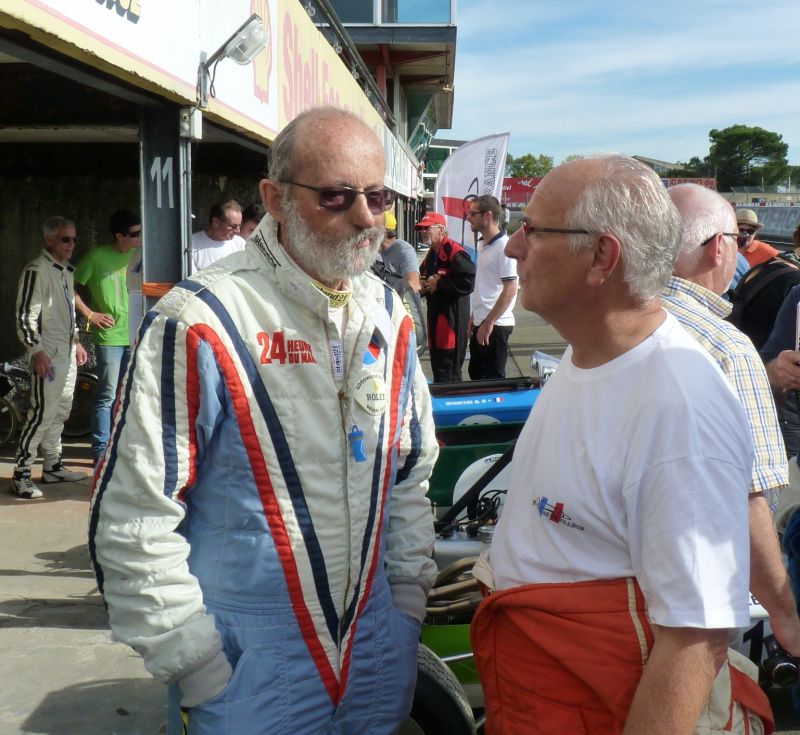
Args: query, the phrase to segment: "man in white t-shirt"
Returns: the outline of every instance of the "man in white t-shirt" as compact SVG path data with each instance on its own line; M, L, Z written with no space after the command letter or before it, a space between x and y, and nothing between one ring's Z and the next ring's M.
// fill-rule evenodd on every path
M494 196L484 195L470 201L469 222L473 233L479 234L482 239L477 248L477 263L474 289L470 296L469 348L470 352L469 375L472 380L505 378L505 371L508 352L508 341L515 323L513 311L517 292L517 276L516 261L506 256L504 249L509 237L499 228L502 212L499 202Z
M196 272L209 266L221 258L244 249L246 241L238 235L242 222L242 207L234 200L228 200L212 205L209 215L209 224L207 228L192 235L191 244L192 272Z
M537 734L564 732L689 735L707 702L712 683L726 661L728 630L749 623L747 501L753 453L750 430L741 405L711 358L660 305L659 293L668 280L681 235L680 217L655 172L631 158L615 155L564 163L545 177L526 208L521 229L510 238L505 251L517 260L522 305L549 321L570 344L556 372L546 384L517 443L508 495L488 558L479 563L476 574L493 592L480 606L471 625L475 660L485 690L488 732ZM756 682L748 680L755 697L763 696Z

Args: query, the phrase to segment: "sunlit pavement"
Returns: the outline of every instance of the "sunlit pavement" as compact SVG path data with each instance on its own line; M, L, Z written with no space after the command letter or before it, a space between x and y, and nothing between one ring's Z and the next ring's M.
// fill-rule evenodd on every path
M0 569L0 734L30 733L56 735L155 735L163 731L163 687L146 672L139 657L125 645L112 642L106 611L98 593L86 546L91 460L87 442L65 444L63 461L72 469L86 471L87 479L76 483L40 484L45 497L38 500L21 500L7 492L12 470L13 447L0 447L0 536L3 550ZM40 467L34 468L33 479L38 482Z

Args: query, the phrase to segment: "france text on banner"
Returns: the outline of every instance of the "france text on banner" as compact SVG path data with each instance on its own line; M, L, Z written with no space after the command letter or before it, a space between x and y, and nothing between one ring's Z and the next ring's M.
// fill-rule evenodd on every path
M449 237L463 246L474 259L474 237L470 229L466 214L471 200L482 195L492 195L501 201L503 180L508 144L510 135L506 132L484 137L465 143L444 160L436 180L433 209L446 217Z

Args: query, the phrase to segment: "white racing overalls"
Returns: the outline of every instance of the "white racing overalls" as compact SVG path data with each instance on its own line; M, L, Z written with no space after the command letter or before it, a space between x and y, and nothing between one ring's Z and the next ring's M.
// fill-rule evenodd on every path
M61 456L61 436L64 423L70 414L77 371L75 352L76 346L73 270L72 265L58 263L45 249L41 254L27 265L20 276L16 308L16 325L19 338L26 348L29 357L43 350L51 360L51 374L44 378L37 377L31 365L31 405L21 433L15 463L19 469L34 465L39 447L46 462L56 462Z
M115 417L110 448L96 476L90 523L90 550L115 636L136 648L150 671L165 683L182 685L209 672L221 649L234 672L223 692L188 710L189 734L393 733L409 710L414 687L418 634L427 592L434 577L432 514L424 493L437 452L427 386L417 363L412 322L396 295L370 274L355 279L344 339L329 320L327 299L290 260L276 242L275 222L267 216L242 253L234 254L175 287L144 319ZM169 733L181 732L177 716L178 687L172 686Z

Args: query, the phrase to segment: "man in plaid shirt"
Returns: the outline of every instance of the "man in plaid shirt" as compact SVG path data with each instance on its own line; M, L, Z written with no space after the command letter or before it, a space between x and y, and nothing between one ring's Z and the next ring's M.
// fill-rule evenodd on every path
M762 362L749 338L724 319L730 312L732 306L719 295L727 290L735 268L737 227L735 214L729 203L715 192L697 185L686 184L670 188L669 193L681 215L684 227L682 244L674 265L673 276L662 293L662 303L715 359L741 401L751 425L755 454L749 502L750 560L751 565L750 590L769 613L771 627L783 647L794 656L800 655L800 622L773 526L771 511L776 505L778 492L788 484L788 465L771 390Z

